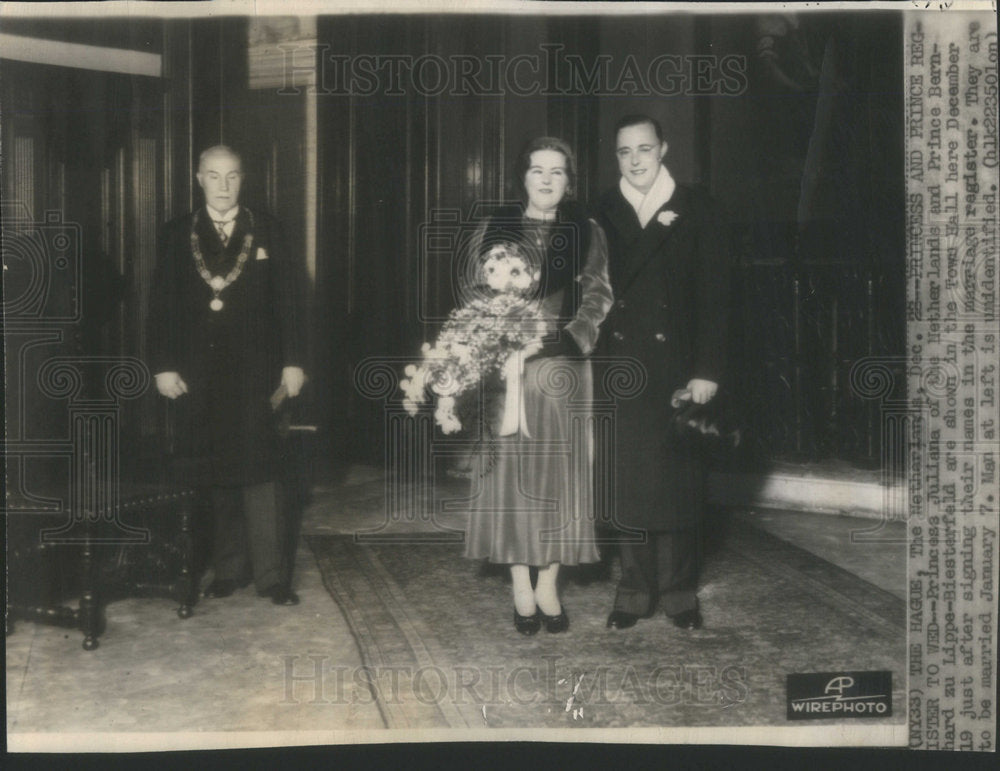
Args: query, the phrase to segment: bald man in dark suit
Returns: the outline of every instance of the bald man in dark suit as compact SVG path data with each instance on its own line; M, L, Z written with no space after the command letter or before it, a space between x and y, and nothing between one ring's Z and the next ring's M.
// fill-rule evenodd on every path
M290 583L291 569L283 541L286 531L278 498L278 437L270 399L276 390L294 399L305 382L301 267L287 253L278 222L264 213L238 204L244 176L240 156L226 146L215 146L201 153L197 175L206 205L167 224L162 230L150 301L147 354L160 394L174 401L175 431L187 481L206 490L215 516L214 579L204 592L206 597L226 597L252 577L259 594L282 606L299 603Z

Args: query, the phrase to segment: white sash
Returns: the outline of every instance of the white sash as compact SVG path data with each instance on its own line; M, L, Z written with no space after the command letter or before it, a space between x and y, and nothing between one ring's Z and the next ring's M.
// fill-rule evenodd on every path
M502 375L506 382L506 386L503 417L499 431L499 436L506 436L515 434L519 432L527 438L531 438L530 432L527 425L523 394L524 390L523 377L525 358L531 355L541 348L541 343L532 343L524 349L509 356L503 367Z

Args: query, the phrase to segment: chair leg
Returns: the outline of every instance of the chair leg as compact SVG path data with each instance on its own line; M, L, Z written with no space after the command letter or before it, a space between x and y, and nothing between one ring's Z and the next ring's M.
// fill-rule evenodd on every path
M180 512L180 533L182 544L182 561L179 582L179 593L180 605L177 611L178 616L183 619L193 616L193 607L197 600L196 584L194 578L194 541L191 520L191 507L186 501L182 501Z
M99 594L95 585L96 569L95 546L93 542L94 524L91 517L87 516L85 524L85 532L82 550L82 589L79 607L79 623L84 635L83 648L88 651L96 649L99 644L98 638L101 632L101 611Z

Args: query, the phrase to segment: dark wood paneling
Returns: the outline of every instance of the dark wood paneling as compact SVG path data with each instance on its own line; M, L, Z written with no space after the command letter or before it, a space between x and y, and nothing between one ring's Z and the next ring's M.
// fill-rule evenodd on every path
M319 154L320 164L317 275L314 348L317 362L315 382L317 393L328 395L317 399L317 417L328 430L332 446L342 452L350 437L347 425L350 403L350 358L345 352L349 340L352 312L355 231L353 215L356 189L354 167L356 155L354 105L350 96L319 96ZM334 17L318 20L318 38L331 55L348 54L355 50L357 20L352 17ZM334 70L330 64L320 61L321 82L334 83Z
M42 306L36 318L36 333L47 342L36 347L37 356L9 379L23 406L12 435L59 439L67 434L67 416L59 404L41 394L35 377L42 362L53 356L142 356L142 310L155 247L154 235L162 205L162 88L159 80L90 70L3 61L3 146L13 148L14 175L5 175L5 203L22 202L34 225L31 230L42 236L63 228L70 238L62 252L55 240L44 249L47 291L51 298L63 297L67 308L77 308L79 320L55 318ZM135 447L152 426L141 402L124 404L119 432L128 447ZM86 382L83 387L102 393L102 384ZM49 482L60 483L57 469ZM22 325L29 319L19 318L11 322Z
M662 118L670 146L668 164L678 179L706 181L744 225L768 232L753 245L769 257L794 245L769 225L789 223L800 182L767 147L793 153L799 140L775 105L799 104L808 118L808 100L768 99L755 92L738 98L565 95L424 95L409 87L403 95L319 95L319 201L315 297L313 389L322 426L331 431L333 451L352 457L377 457L382 408L356 394L351 370L362 357L380 354L417 357L420 342L435 334L420 310L439 317L453 305L450 256L442 255L421 271L421 228L436 211L454 210L464 217L477 202L508 198L515 189L510 166L524 141L539 134L560 135L577 148L580 170L578 197L588 202L617 179L611 130L620 114L641 109ZM244 155L247 175L244 202L273 211L283 222L294 254L306 247L306 97L248 88L246 19L162 20L152 35L143 21L120 38L163 53L164 81L4 62L4 147L11 148L11 174L4 174L4 196L25 199L35 216L49 207L82 224L82 248L90 267L105 259L131 280L119 322L94 340L109 353L141 353L141 321L152 259L152 229L202 201L193 175L198 151L219 141L235 145ZM475 55L545 55L541 45L555 42L588 63L608 53L618 69L630 54L642 65L656 55L721 52L754 54L754 32L738 19L666 16L585 18L426 16L320 18L318 39L330 54ZM902 234L898 209L901 156L887 142L899 133L894 100L854 102L853 125L869 126L868 145L856 144L838 171L862 196L840 197L860 219L851 250L886 265L900 265ZM868 39L846 31L859 56L849 61L860 93L885 94L897 83L899 52L885 49L884 40L900 40L891 30L874 28ZM79 42L98 41L82 24Z
M588 93L548 99L548 133L562 138L569 142L577 154L578 178L576 189L576 199L586 202L598 193L597 169L601 161L600 152L600 127L596 119L601 101L595 94ZM561 58L567 53L575 54L588 62L595 60L600 53L598 45L600 30L599 20L592 18L571 18L551 17L548 22L547 44L564 46L558 53ZM564 65L556 69L560 84L568 82L568 74Z
M438 325L420 313L439 318L455 305L451 276L456 255L439 253L422 266L421 227L444 212L453 212L456 229L476 227L467 217L484 203L508 199L520 192L510 170L523 144L534 136L556 134L580 150L580 197L587 201L594 187L599 126L596 97L560 98L536 94L427 94L411 87L403 94L350 95L323 93L319 95L320 135L320 255L317 268L317 377L325 382L317 391L326 398L321 414L332 432L334 451L379 462L382 407L357 393L351 376L356 363L370 355L418 356L420 343L433 336ZM424 17L369 18L343 17L320 19L318 38L329 56L366 54L451 57L463 55L544 56L543 43L555 39L587 59L597 54L598 23L587 19L549 20L543 17ZM333 89L335 68L329 64L320 82Z
M194 62L193 41L190 19L164 21L164 71L165 85L163 98L164 148L163 201L162 221L167 221L193 207L195 182L191 171L194 165L193 134L193 94L195 82L192 71Z
M597 144L599 152L596 162L598 191L616 183L619 175L614 153L614 126L619 118L630 113L648 113L661 122L669 147L665 161L675 179L686 181L699 181L696 154L695 100L701 97L681 93L667 96L627 95L602 96L599 103ZM651 15L647 17L605 18L601 20L599 43L601 53L613 55L612 82L616 82L629 56L633 57L641 72L646 72L651 60L662 54L687 56L695 53L694 15Z

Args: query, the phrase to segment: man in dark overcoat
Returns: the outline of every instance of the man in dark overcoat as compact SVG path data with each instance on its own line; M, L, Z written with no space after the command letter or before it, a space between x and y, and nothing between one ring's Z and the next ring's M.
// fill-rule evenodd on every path
M160 393L173 401L175 454L181 461L185 481L207 491L215 522L213 557L214 579L205 591L205 597L225 597L252 577L258 593L278 604L293 605L299 602L290 585L291 566L285 554L283 514L277 496L278 443L271 396L297 397L305 379L303 368L304 341L300 265L288 254L277 222L263 212L238 204L243 178L241 157L228 147L218 145L201 153L197 175L206 205L167 224L162 228L149 305L148 360Z
M711 200L700 189L676 183L662 162L668 147L658 122L647 115L623 117L616 128L616 151L622 179L599 200L599 220L608 238L610 276L616 302L602 329L602 354L607 357L629 357L638 361L645 373L645 386L635 397L616 401L614 444L614 518L622 530L620 548L622 575L607 626L622 630L651 614L657 605L681 628L696 629L703 624L696 595L700 548L699 528L705 504L705 467L696 451L671 438L672 394L682 390L694 403L705 404L716 395L725 367L731 272L723 229Z

